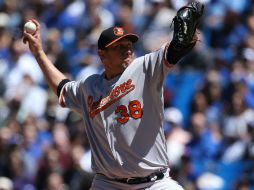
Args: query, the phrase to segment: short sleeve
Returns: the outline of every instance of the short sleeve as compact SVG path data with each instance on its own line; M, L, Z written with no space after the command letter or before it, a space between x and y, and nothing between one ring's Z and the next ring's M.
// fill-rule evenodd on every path
M60 93L59 100L59 104L63 107L67 107L74 110L78 112L81 112L82 110L82 106L84 102L83 103L82 96L83 98L82 94L84 86L84 83L81 81L70 81L64 85Z
M169 63L166 59L166 56L168 44L164 44L160 49L156 51L145 55L144 58L144 67L146 74L147 78L152 82L150 83L158 83L162 86L163 82L167 75L171 70L174 65Z

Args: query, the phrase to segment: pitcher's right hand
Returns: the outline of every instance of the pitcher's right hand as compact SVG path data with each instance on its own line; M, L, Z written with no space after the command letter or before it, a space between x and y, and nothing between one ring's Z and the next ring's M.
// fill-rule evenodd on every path
M38 21L34 19L31 19L33 20L29 20L35 23L36 24L36 28L37 28L35 32L32 34L30 34L24 30L23 33L24 34L23 41L26 45L27 42L29 46L29 48L31 52L35 57L42 51L43 51L41 38L40 31L40 25Z

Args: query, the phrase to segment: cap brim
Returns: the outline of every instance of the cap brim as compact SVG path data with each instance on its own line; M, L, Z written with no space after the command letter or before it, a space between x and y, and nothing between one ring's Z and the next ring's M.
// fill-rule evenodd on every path
M105 46L106 49L108 47L120 40L126 38L128 39L133 43L137 42L139 38L139 36L135 34L128 34L121 36Z

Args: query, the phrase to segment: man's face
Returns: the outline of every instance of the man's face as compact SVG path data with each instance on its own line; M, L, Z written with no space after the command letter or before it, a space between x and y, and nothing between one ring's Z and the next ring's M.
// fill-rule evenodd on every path
M134 58L133 49L133 45L131 41L127 39L122 39L120 40L108 47L104 50L105 60L109 64L115 67L120 69L121 68L125 69L128 65L130 65Z

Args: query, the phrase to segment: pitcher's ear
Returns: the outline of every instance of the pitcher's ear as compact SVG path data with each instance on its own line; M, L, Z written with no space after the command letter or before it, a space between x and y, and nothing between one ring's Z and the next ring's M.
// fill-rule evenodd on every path
M105 57L105 53L104 50L100 50L99 48L98 53L98 54L101 58L104 57Z
M98 53L98 54L102 62L105 58L105 51L104 50L100 50L99 48Z

